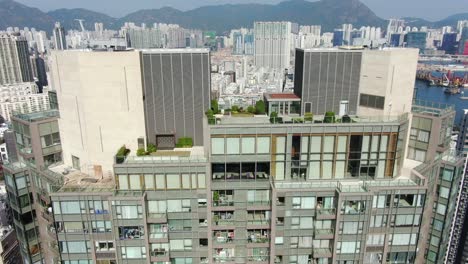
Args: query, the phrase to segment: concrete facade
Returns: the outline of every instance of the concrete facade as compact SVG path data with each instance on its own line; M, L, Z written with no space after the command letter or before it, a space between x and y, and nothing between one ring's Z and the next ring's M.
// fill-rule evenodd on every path
M384 102L384 108L380 109L359 105L357 114L369 116L376 115L399 115L409 111L412 103L412 97L408 95L411 94L414 88L416 71L417 67L418 53L418 49L403 49L393 48L395 49L375 50L367 50L363 52L359 86L359 92L365 94L385 97Z
M60 113L60 122L64 162L70 166L73 165L72 156L76 157L75 162L75 167L90 173L101 166L103 174L108 174L112 169L113 157L119 148L124 145L135 152L138 147L138 138L145 138L145 125L140 60L140 53L136 51L119 52L62 51L52 53L52 76L60 105L64 106Z

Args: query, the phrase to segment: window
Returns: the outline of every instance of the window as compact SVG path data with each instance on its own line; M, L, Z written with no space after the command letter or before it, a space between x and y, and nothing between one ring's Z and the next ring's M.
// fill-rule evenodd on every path
M180 220L174 219L170 219L168 223L169 229L171 231L190 231L192 230L193 222L191 219L184 219Z
M45 148L51 146L58 145L61 143L60 138L60 134L58 133L54 133L52 134L41 136L41 144L42 148Z
M373 108L380 109L384 109L385 99L385 97L372 95L360 93L360 106L368 107Z
M167 205L166 201L148 201L148 213L151 214L165 214L167 211Z
M394 246L399 245L415 245L417 240L417 234L392 234L394 235L390 235L389 243Z
M116 206L116 210L117 218L120 219L134 219L141 218L142 216L142 207L139 205L123 205L119 206Z
M387 215L377 215L375 216L371 216L370 223L370 227L383 227L387 225Z
M95 244L96 251L108 251L115 250L114 246L114 242L112 241L96 241Z
M275 237L275 244L278 245L282 245L284 241L283 242L283 237Z
M420 220L420 215L392 215L392 220L393 218L395 219L394 224L394 226L401 227L419 226Z
M167 181L166 179L167 185L167 189L180 189L181 187L181 182L180 175L178 174L167 174L166 177Z
M293 197L292 200L293 208L296 209L311 209L315 208L315 197Z
M213 155L224 154L225 154L225 151L224 138L212 138L211 141L212 147L212 151L211 149Z
M226 141L226 154L239 154L240 152L240 139L238 138L227 138Z
M445 215L446 211L446 205L439 203L437 203L437 207L436 211L438 214Z
M439 197L445 198L448 199L449 197L450 190L448 188L441 186L440 185L439 192Z
M360 245L360 243L358 242L338 242L338 253L359 253Z
M343 201L342 205L341 210L343 214L359 214L365 212L366 206L366 201L353 201L349 200L351 201Z
M184 200L167 200L167 212L190 212L191 210L191 206L189 198Z
M254 154L255 152L255 138L253 137L244 137L246 138L242 138L242 153L245 154Z
M378 195L373 197L373 208L384 208L389 207L390 203L391 196L389 195Z
M313 228L313 218L311 217L292 217L291 220L291 228L294 229L309 229Z
M192 250L192 240L190 239L182 239L178 240L174 239L171 239L170 242L170 247L171 251L179 251Z
M144 228L141 226L120 226L119 228L118 226L119 233L118 231L120 240L128 240L143 239L144 237Z
M372 234L368 236L367 240L366 245L371 246L382 246L384 245L385 235L383 234Z
M61 247L60 246L61 252L62 253L87 253L88 250L90 250L89 243L88 241L60 241Z
M433 246L438 247L440 242L440 238L436 236L432 235L430 240L430 244Z
M362 233L363 226L363 222L342 222L341 225L342 233L345 234L355 234Z
M97 233L112 232L112 226L110 221L92 221L91 224L93 233Z
M270 152L270 137L258 137L257 140L257 153L260 154L269 154Z
M434 219L433 225L434 229L438 231L442 231L443 229L443 222L436 219Z
M60 201L61 207L59 213L61 212L61 214L79 214L86 209L83 201L62 201L61 203Z
M146 258L146 247L123 247L121 248L122 254L122 256L125 260L125 258L130 259L141 259Z

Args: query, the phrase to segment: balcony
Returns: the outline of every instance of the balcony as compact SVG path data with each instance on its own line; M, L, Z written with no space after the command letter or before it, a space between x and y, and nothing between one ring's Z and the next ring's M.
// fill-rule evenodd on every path
M249 230L247 239L248 243L253 243L262 244L269 243L270 239L270 231L268 230Z
M332 256L332 249L330 248L313 248L313 258L331 258Z
M147 216L147 222L150 223L167 223L167 214L165 213L148 213Z
M332 229L315 229L314 234L314 238L317 239L333 239L334 237L334 230Z
M319 220L327 220L336 219L336 209L334 208L316 208L316 219Z
M96 251L96 258L99 259L115 259L115 252L113 251Z
M42 211L41 214L42 218L43 218L50 223L53 223L54 221L53 216L52 214L47 212L48 211Z
M153 262L169 262L169 252L167 249L163 248L154 248L150 253L152 263Z
M229 244L233 243L234 239L234 230L220 230L214 232L213 241L214 244Z

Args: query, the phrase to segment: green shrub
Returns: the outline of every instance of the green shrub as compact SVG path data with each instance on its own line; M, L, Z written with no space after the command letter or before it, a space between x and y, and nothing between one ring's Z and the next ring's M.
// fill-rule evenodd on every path
M212 99L214 100L211 100L211 108L214 114L218 114L219 112L219 108L218 101L216 99Z
M309 112L306 112L304 115L304 120L307 121L313 121L313 113Z
M304 121L304 119L300 118L294 118L292 119L293 123L303 123Z
M154 144L150 143L148 144L147 145L147 151L149 154L152 153L156 152L157 150L156 146Z
M254 106L248 106L247 111L248 112L252 114L255 114L256 112L256 110Z
M130 152L130 150L126 148L126 146L124 145L117 151L116 156L116 163L119 164L123 163L124 162L126 157Z
M273 111L270 115L270 122L274 124L278 123L282 123L282 118L278 117L278 113L274 112Z
M335 123L336 119L335 121L335 113L330 111L331 112L326 112L325 115L324 119L324 123Z
M137 154L136 152L137 156L144 156L149 154L145 151L145 150L144 148L140 148L138 149L137 150Z
M263 100L260 100L256 102L255 109L256 114L265 114L265 104Z
M234 105L231 107L231 111L234 112L239 112L240 110L239 106Z
M216 122L213 111L212 109L209 109L206 111L206 115L208 120L208 124L215 124Z
M191 148L193 146L193 142L192 138L188 137L183 137L178 139L178 143L176 145L177 148Z

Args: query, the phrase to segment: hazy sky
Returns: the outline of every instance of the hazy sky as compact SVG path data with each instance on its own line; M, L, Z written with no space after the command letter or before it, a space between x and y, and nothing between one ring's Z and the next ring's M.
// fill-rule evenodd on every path
M165 6L170 6L182 10L189 10L200 6L231 3L278 3L282 0L15 0L26 5L36 7L46 11L62 8L86 8L95 11L102 12L115 17L119 17L129 13L140 9L157 8ZM384 18L397 17L405 17L410 16L424 18L430 20L438 20L453 14L468 12L468 0L361 0L379 16Z

